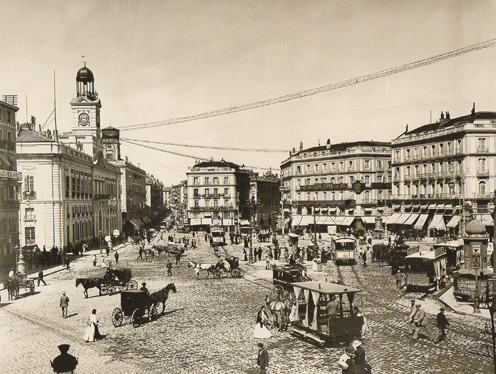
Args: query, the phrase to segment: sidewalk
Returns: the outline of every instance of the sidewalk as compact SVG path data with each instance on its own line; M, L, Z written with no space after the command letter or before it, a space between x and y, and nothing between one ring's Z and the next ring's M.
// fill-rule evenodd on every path
M490 313L488 309L480 309L480 313L473 313L473 304L469 302L460 302L456 300L453 294L453 287L450 288L438 299L443 303L450 308L456 313L475 317L485 319L490 319Z

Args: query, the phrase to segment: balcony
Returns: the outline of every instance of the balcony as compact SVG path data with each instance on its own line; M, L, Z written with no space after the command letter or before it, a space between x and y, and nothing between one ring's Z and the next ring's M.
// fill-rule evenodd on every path
M23 194L23 198L28 200L32 199L36 199L36 191L24 191Z
M24 217L24 221L27 222L36 222L36 216L34 215L25 215Z
M374 189L391 189L391 183L389 182L374 182L372 183L371 184L371 188Z
M477 177L482 178L488 178L489 176L489 170L477 170Z
M479 146L478 148L477 146L477 153L489 153L489 152L488 148L483 146Z
M206 211L233 211L237 209L233 207L217 206L218 207L213 206L211 207L192 207L188 210L195 212Z

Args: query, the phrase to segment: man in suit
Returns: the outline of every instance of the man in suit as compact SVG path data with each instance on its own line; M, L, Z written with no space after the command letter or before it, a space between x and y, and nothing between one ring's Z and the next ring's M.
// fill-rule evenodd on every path
M419 333L424 323L425 316L425 312L421 307L420 303L419 303L417 304L416 305L416 312L414 317L415 331L413 337L416 341L418 339L419 335Z
M64 290L60 299L60 306L62 310L62 316L63 318L67 318L68 314L68 307L69 299Z
M258 343L259 350L257 360L257 364L260 368L260 374L265 374L268 366L269 359L267 350L264 347L262 343Z

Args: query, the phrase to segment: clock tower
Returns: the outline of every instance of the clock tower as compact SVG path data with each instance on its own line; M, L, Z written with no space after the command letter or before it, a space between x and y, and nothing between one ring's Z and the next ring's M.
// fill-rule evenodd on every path
M77 73L76 80L76 90L77 96L71 100L70 104L72 109L72 131L75 136L93 136L100 140L101 135L100 124L100 110L102 106L98 94L95 90L94 85L94 76L91 70L86 67L86 62L84 65Z

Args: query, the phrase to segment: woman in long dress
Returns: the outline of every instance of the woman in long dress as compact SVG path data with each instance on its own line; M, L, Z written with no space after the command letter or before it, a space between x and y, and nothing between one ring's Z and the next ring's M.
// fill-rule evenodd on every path
M293 323L298 321L299 320L298 316L298 312L297 308L296 303L293 303L290 314L289 319L290 323L293 324Z
M269 338L272 337L272 333L268 330L267 326L266 326L268 322L268 316L264 309L263 305L257 314L257 318L254 333L254 338L261 339Z
M99 322L96 316L96 309L93 309L88 324L84 337L85 342L93 342L96 338L97 340L102 339L102 335L99 332L98 328Z

